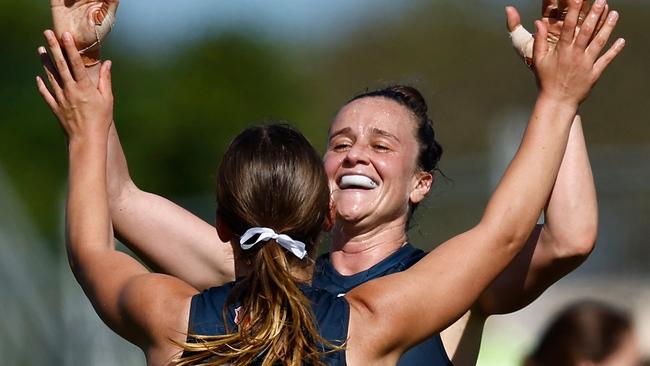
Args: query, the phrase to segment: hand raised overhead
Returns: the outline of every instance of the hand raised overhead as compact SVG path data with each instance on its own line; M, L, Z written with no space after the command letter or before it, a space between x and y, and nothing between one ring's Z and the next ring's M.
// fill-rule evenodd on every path
M90 66L99 63L99 51L101 42L104 40L113 27L116 12L119 4L119 0L50 0L54 28L57 38L61 39L64 32L69 32L74 37L77 47L80 51L85 65Z
M547 41L552 50L559 40L569 6L569 0L543 0L542 5L542 13L541 22L546 26L547 32ZM506 8L507 23L507 28L511 35L513 42L513 46L524 59L529 66L532 63L534 38L532 34L525 29L521 24L521 19L519 14L514 7L510 6ZM583 0L579 13L576 31L579 32L580 28L587 17L589 13L589 1ZM605 4L605 8L597 23L596 34L604 24L609 10L608 4Z
M611 62L624 48L625 42L622 38L617 40L606 52L602 53L617 23L619 15L616 11L611 11L605 15L606 5L605 0L596 0L580 27L579 25L582 0L572 0L563 23L559 39L554 47L549 46L547 26L540 20L535 22L537 30L533 54L534 69L540 88L540 95L546 95L558 101L579 104L587 97L591 89L604 71ZM602 16L606 19L601 28L597 30L598 25Z
M98 84L96 86L91 80L75 45L75 41L70 33L66 32L62 35L62 48L55 35L50 29L44 32L49 49L48 53L44 47L39 47L38 51L44 61L45 71L52 90L48 89L42 78L37 77L36 81L38 90L61 124L69 141L85 138L89 136L102 136L105 140L112 122L113 104L113 98L111 86L110 61L104 62L100 68Z

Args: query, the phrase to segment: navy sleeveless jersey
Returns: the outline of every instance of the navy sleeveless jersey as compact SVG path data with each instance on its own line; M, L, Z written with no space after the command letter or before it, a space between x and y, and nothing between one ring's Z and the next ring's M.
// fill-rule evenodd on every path
M326 291L306 286L301 286L302 291L311 302L317 326L322 337L336 345L342 344L347 338L349 315L349 305L343 297L337 297ZM223 310L229 295L236 283L233 282L225 285L208 289L194 296L191 301L189 328L189 335L222 335L227 334L224 321ZM322 356L323 360L327 365L338 366L345 366L345 351L340 351ZM235 321L238 305L236 303L228 306L227 313L228 329L232 330L236 329Z
M350 276L344 276L337 272L330 262L328 253L320 256L317 260L312 285L315 288L323 289L337 296L341 296L355 287L367 281L407 269L425 256L427 253L407 243L394 253L379 263L367 270ZM440 335L433 336L404 353L398 362L398 366L417 366L421 365L446 366L452 365L445 351Z

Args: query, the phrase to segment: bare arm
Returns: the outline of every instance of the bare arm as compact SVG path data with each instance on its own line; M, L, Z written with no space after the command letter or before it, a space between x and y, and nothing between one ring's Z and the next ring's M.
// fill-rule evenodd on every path
M116 251L112 238L108 203L106 169L108 133L112 118L112 97L110 77L110 63L102 64L98 85L95 86L86 72L81 58L69 33L64 34L65 51L69 59L69 67L53 32L47 30L46 37L58 72L49 64L48 78L54 93L50 93L40 77L37 82L40 93L60 121L68 138L69 164L69 187L66 216L67 246L69 260L72 271L98 314L106 324L119 334L144 350L150 363L161 364L166 363L181 351L169 341L183 341L188 328L190 299L197 291L189 285L173 277L149 273L143 265L126 254ZM53 76L58 73L60 82Z
M579 265L589 255L595 243L597 232L597 204L594 184L584 139L580 117L576 116L572 127L566 152L554 187L545 211L545 223L534 230L523 250L507 268L481 296L471 312L442 333L446 349L456 365L475 364L481 339L483 324L487 315L516 311L533 301L548 287ZM554 47L559 38L559 34L563 21L549 20L550 8L562 10L557 0L544 0L543 9L544 14L543 19L551 32L547 38L550 46ZM508 8L508 27L510 31L520 24L519 16L514 8ZM596 26L597 31L605 24L609 8L605 3L605 9ZM581 11L581 19L585 18L587 14ZM588 3L583 1L583 11ZM593 18L591 25L597 20Z
M126 159L121 146L114 123L110 130L108 140L108 163L107 167L109 202L111 217L118 237L122 240L148 264L155 270L177 277L189 283L199 290L222 284L234 279L234 264L231 246L220 241L214 227L176 204L162 197L141 190L134 184L129 175Z
M479 308L484 315L516 311L533 301L547 288L582 263L591 251L596 240L598 219L596 194L582 129L580 118L578 116L573 124L565 155L545 213L545 223L535 229L525 248L507 268L483 294L479 300Z
M409 346L447 326L465 312L525 244L552 190L564 153L571 125L579 103L583 100L604 69L622 49L623 43L619 41L599 59L598 55L617 21L608 22L591 43L593 28L585 26L575 34L580 4L573 2L566 20L558 47L550 51L546 42L546 27L537 21L538 32L535 44L535 65L541 89L539 98L520 147L489 203L482 219L475 228L444 243L407 271L367 283L357 288L348 295L351 307L350 328L350 352L355 338L364 346L377 350L380 358L396 357ZM355 324L376 327L375 338L368 342L369 337ZM591 11L600 15L603 7L594 7Z
M544 224L538 226L529 239L526 247L513 262L495 281L480 298L477 308L485 315L513 312L522 308L534 300L547 288L582 263L593 249L597 234L598 217L596 193L580 117L576 116L572 127L566 152L551 195L544 212ZM549 26L549 45L554 48L559 36L563 22L559 19L549 19L549 14L566 12L556 0L544 0L542 20ZM595 26L597 30L603 26L609 9L604 3L604 10L599 18L593 13L587 15L584 1L580 19L586 18L586 26ZM507 10L509 31L513 30L520 25L520 17L516 10L510 6Z
M552 192L544 212L545 224L535 227L524 248L479 298L471 313L471 321L466 323L469 313L441 333L445 349L455 365L475 365L478 356L484 323L489 315L513 312L522 308L532 302L550 286L582 263L593 249L597 233L597 200L580 117L576 116L572 125L566 151ZM560 4L558 0L542 0L542 20L549 30L547 41L550 47L555 47L560 37L563 22L559 17L566 9L566 4ZM512 32L521 26L520 16L514 7L506 7L508 31ZM521 46L522 39L513 39L515 48L527 61L531 63L530 47ZM582 24L588 12L588 3L584 0L578 24ZM607 3L596 29L603 27L609 9Z
M596 197L580 121L578 116L572 124L567 146L549 202L545 211L546 224L537 226L521 251L489 287L482 294L470 313L466 315L441 333L446 352L456 366L474 365L478 357L484 322L489 314L512 312L521 308L533 301L547 288L579 265L589 253L595 240L597 218ZM555 230L554 224L560 227L559 233Z
M234 264L230 246L220 241L214 227L167 199L141 190L133 183L129 174L127 162L120 143L115 124L111 123L108 141L108 162L107 166L109 207L113 225L119 238L151 267L157 271L175 276L191 284L198 289L203 289L230 281L234 278ZM115 15L119 0L79 0L73 1L51 0L52 15L56 33L59 37L66 31L71 32L80 50L93 44L97 39L97 25L101 26L107 14ZM84 53L84 64L90 65L100 59L99 44ZM89 76L96 83L99 76L99 63L88 67ZM110 30L109 25L103 24L104 30Z

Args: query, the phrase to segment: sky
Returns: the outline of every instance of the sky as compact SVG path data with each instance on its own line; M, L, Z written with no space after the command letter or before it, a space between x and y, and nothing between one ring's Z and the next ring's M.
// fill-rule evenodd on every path
M180 42L199 38L207 33L236 29L251 32L259 36L293 42L325 41L329 38L351 30L359 24L399 13L417 5L419 0L405 2L388 0L339 0L317 1L282 0L238 0L234 1L216 0L183 0L181 7L179 2L147 0L121 1L115 30L116 36L134 48L143 50L158 49L163 45L175 46Z

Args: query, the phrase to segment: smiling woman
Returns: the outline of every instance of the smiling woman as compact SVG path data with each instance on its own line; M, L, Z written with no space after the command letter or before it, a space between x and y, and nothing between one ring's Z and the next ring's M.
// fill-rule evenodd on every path
M423 97L416 89L406 86L393 86L356 96L339 112L331 126L328 150L325 156L325 164L338 213L345 222L360 222L363 216L373 213L387 218L386 225L391 226L395 225L405 227L413 211L426 196L433 182L433 175L442 154L442 148L436 140L431 121L428 117L426 104ZM371 188L372 192L357 192L353 189L360 184L347 184L351 177L367 177L373 184L363 188ZM409 197L405 201L400 197ZM403 178L413 176L409 180Z
M73 270L82 267L89 272L78 271L82 285L96 304L109 304L97 310L115 330L142 347L148 356L158 360L179 353L168 341L194 329L194 321L210 314L209 328L194 336L216 337L220 348L241 350L232 356L244 365L240 344L220 343L233 337L251 347L266 338L254 324L272 322L279 332L296 325L294 316L267 311L243 301L240 308L227 308L222 300L227 293L229 305L252 298L263 302L273 297L284 300L289 292L267 291L260 297L251 279L258 275L263 283L279 280L296 291L311 292L303 282L311 281L312 287L331 307L312 301L317 320L328 319L319 330L334 330L335 338L322 334L326 342L346 340L345 353L337 353L338 361L352 365L379 364L450 364L438 334L470 308L488 303L482 310L494 312L504 308L501 293L492 293L491 301L481 301L486 289L525 246L524 257L514 262L517 269L523 260L525 269L514 274L527 282L516 300L518 305L535 296L565 271L574 267L591 249L595 203L579 120L574 121L578 107L602 72L624 47L621 40L601 56L602 49L616 24L618 14L612 11L605 26L594 35L594 23L606 12L603 1L597 1L580 31L576 31L580 2L571 3L559 45L551 51L546 41L547 27L539 20L534 59L540 92L521 145L488 204L480 221L471 229L451 238L427 255L407 244L406 227L411 213L429 192L441 153L421 95L414 89L399 86L359 95L341 108L330 129L331 136L322 171L318 157L305 163L318 165L323 185L307 184L296 189L277 190L279 184L298 182L301 169L284 169L278 174L241 163L228 170L229 174L257 173L264 178L246 198L237 216L217 215L218 238L214 228L167 201L137 189L131 181L113 123L106 118L101 120L101 133L91 135L103 144L87 144L71 138L70 155L74 188L70 199L69 226L77 232L98 235L102 240L82 240L83 236L71 235L70 247ZM247 250L244 230L276 225L275 233L290 230L304 243L302 231L285 228L280 221L326 212L329 187L335 214L331 253L317 259L312 278L308 278L314 262L285 261L285 252L271 241L261 252L270 254L263 259L280 263L257 262L253 272L239 249ZM58 100L48 93L42 80L39 89L64 126L85 126L68 108L84 94L97 94L76 58L70 57L75 77L66 74L66 63L51 33L47 39L64 79L63 94L55 76L48 74ZM156 267L174 276L150 275L140 264L114 252L109 244L96 249L103 254L87 258L88 248L110 238L110 224ZM269 141L261 138L250 141L252 160L262 159L271 167L295 158L280 136ZM293 344L268 353L256 351L246 356L299 363L307 347ZM556 257L558 240L565 231L582 233L585 226L585 251L562 250L570 262ZM572 208L568 215L579 218L569 230L560 221L568 204L562 198L577 191L586 203ZM310 205L294 198L320 190L325 193L322 209L302 211ZM93 221L81 211L83 201L94 203L104 222ZM124 276L93 263L109 256L125 270ZM247 290L230 292L228 285L197 294L200 290L235 279ZM287 276L264 277L260 265L279 265ZM233 192L246 193L246 179L227 188ZM536 221L545 207L549 224L535 228ZM64 38L68 57L76 53L69 34ZM309 220L309 233L321 231L320 220ZM246 215L265 211L260 222L248 222ZM111 115L112 102L94 106ZM409 348L428 342L426 348L410 355ZM89 105L82 115L91 121L96 117ZM289 300L282 309L302 311ZM577 174L585 184L566 184ZM336 307L333 318L317 316ZM214 354L208 344L200 344L208 357ZM95 176L94 186L78 184ZM218 310L224 310L223 319L213 319ZM102 67L103 80L110 76L107 67ZM107 96L110 91L105 81L102 89ZM170 299L171 306L156 306ZM200 307L203 300L215 306ZM315 244L316 238L309 235L309 244ZM87 148L92 154L80 154Z
M426 253L409 244L406 229L411 213L430 191L442 149L437 142L422 95L412 88L397 86L359 95L343 106L330 127L329 145L324 160L335 213L330 252L317 258L311 286L339 296L349 294L369 280L404 271L425 258ZM458 260L447 260L436 267L436 275L427 277L426 283L440 291L426 290L427 294L456 294L448 302L461 301L466 310L472 306L472 318L517 310L534 299L552 283L577 266L589 253L594 244L597 222L595 194L580 121L577 117L574 122L555 131L559 133L568 125L571 134L554 138L568 141L560 169L538 176L537 185L523 190L519 185L541 172L537 161L522 181L510 180L499 192L510 195L502 214L488 214L475 228L449 240L468 244L464 250L457 249ZM206 289L234 279L232 255L227 246L215 238L214 228L171 202L138 189L129 176L126 162L113 124L109 140L108 185L112 221L117 232L154 267L188 282L198 289ZM490 271L476 271L468 284L453 286L464 273L457 268L477 268L495 264L497 251L487 251L484 257L491 257L489 263L467 261L487 244L525 241L526 248L484 293L476 294L478 282L488 280ZM429 337L405 352L398 362L402 365L446 365L450 363L448 353L459 364L457 355L476 355L476 349L456 351L460 339L449 336L444 339L434 332L428 332ZM549 99L547 93L541 93L536 118L551 118L547 123L559 123L558 107L548 105L569 102L571 111L566 117L574 121L576 99L564 100L558 94ZM523 223L523 215L506 221L515 206L534 224L545 205L546 223L535 227ZM597 76L622 48L623 43L618 43L595 67ZM552 193L548 191L542 201L523 198L545 189L543 185L549 179L554 180ZM608 37L616 22L616 12L611 12L608 23L596 37L601 40ZM449 311L433 300L427 303L427 315ZM593 7L590 22L608 11L601 4ZM394 297L401 304L399 286L394 293L383 287L382 295ZM549 125L536 122L530 134L534 135ZM586 57L565 44L562 53ZM577 67L577 60L562 59L562 67ZM554 88L557 75L544 77ZM585 80L581 79L570 86L583 88ZM556 61L558 48L548 53L550 58ZM480 340L480 325L478 331L470 336ZM537 46L542 49L549 46L545 42ZM549 109L556 109L552 118L548 113ZM463 334L463 329L456 328L453 332ZM421 277L409 285L423 282ZM506 235L491 230L506 230ZM476 301L472 304L466 303L471 297ZM539 31L547 28L540 22ZM545 157L556 159L546 151ZM577 16L578 7L571 13Z

